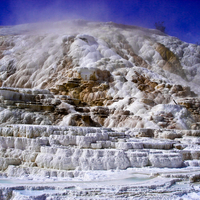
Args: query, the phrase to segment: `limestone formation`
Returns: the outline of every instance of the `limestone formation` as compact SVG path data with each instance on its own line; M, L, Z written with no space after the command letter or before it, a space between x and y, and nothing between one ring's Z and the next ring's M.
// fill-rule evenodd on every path
M191 144L199 145L198 137L192 136L187 136L187 132L181 134L178 132L174 131L173 139L166 139L172 136L163 138L163 135L171 131L167 130L154 130L151 135L142 135L139 133L151 131L153 130L140 129L132 131L130 128L124 132L118 132L112 129L104 128L88 128L68 127L33 125L9 125L5 127L1 127L0 132L1 154L1 170L9 174L9 169L11 165L15 165L15 168L12 167L12 171L29 166L29 173L31 174L33 170L44 168L46 170L76 170L77 168L83 170L100 170L119 169L123 170L132 167L143 167L147 166L160 167L172 167L174 168L187 166L192 164L189 160L198 159L200 154L199 150L190 149ZM16 171L15 175L19 176Z
M130 199L134 198L161 199L161 194L167 194L170 199L176 199L186 193L199 192L200 189L191 185L200 180L199 168L200 164L200 120L199 77L200 49L198 45L188 44L158 31L112 23L89 22L82 20L74 20L45 24L37 24L0 28L0 199L83 199L87 197L93 199ZM5 182L12 179L11 183Z

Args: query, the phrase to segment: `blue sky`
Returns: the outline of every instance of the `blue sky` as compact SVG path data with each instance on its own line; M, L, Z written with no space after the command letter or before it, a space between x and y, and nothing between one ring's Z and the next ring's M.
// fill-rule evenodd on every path
M113 21L113 22L140 26L150 28L155 28L154 26L155 22L164 21L166 28L166 33L179 38L184 41L192 43L200 42L200 0L97 0L99 1L91 0L20 0L0 0L0 25L12 25L26 23L39 22L37 21L61 20L74 18L83 19L94 21Z

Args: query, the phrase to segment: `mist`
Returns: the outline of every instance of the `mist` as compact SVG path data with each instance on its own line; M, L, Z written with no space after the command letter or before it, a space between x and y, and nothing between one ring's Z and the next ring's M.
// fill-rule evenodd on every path
M56 0L49 1L45 0L41 1L35 0L26 0L28 1L20 0L1 0L3 10L0 15L0 21L1 25L14 25L27 23L46 22L76 19L81 19L91 21L100 21L105 22L112 21L116 23L139 26L147 28L155 29L154 22L165 21L166 33L170 35L175 36L186 42L191 42L195 43L200 41L199 31L200 23L197 19L200 17L199 14L197 1L181 1L179 0L175 2L171 0L167 1L163 0L158 1L154 0L151 1L147 0L133 0L121 1L123 0L114 1L104 0L100 1L84 0L86 1L76 0Z
M9 5L10 7L10 14L9 18L4 19L3 24L8 25L14 25L28 23L42 22L57 21L73 19L83 19L93 21L108 21L110 17L109 18L110 12L108 6L102 2L97 3L88 1L88 2L78 1L77 0L75 4L74 1L70 1L60 0L51 2L47 1L34 1L32 0L28 1L18 0L17 3L15 1L11 1Z

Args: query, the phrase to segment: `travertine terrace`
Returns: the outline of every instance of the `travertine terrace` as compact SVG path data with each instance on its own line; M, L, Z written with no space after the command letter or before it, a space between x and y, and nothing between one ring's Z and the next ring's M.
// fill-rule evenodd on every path
M95 199L167 199L181 199L185 195L198 194L200 190L196 184L200 178L200 96L200 46L186 43L156 30L152 30L139 27L117 24L111 22L105 23L75 20L41 24L27 24L10 27L0 27L0 176L0 199Z

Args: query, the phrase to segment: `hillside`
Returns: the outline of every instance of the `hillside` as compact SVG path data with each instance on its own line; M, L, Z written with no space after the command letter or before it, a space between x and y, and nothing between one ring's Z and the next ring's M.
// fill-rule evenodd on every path
M52 124L86 126L122 127L141 128L193 129L199 129L199 83L200 46L183 42L176 38L164 34L156 30L151 30L138 27L116 24L111 22L105 23L99 23L77 20L73 21L67 21L51 24L44 24L20 25L13 27L0 27L1 40L0 80L2 87L0 91L3 94L13 90L23 96L29 93L34 95L30 101L34 104L38 103L44 107L51 105L52 114L46 120L42 120L42 124ZM5 109L0 112L2 122L40 124L36 119L36 115L29 114L29 123L23 119L27 112L23 111L15 119L8 117ZM9 94L7 100L19 100L15 95ZM25 90L12 88L26 88Z
M192 187L191 183L200 181L199 165L200 149L199 145L200 127L200 45L189 44L159 31L133 26L112 23L92 22L79 20L49 23L27 24L5 27L0 27L0 151L0 199L13 198L29 199L40 198L39 194L30 191L32 196L26 194L26 190L42 190L43 199L60 199L74 197L88 196L102 198L109 194L109 199L117 197L121 198L136 197L139 193L142 199L161 199L160 191L171 199L189 195L193 192L197 195L200 190L199 186ZM59 184L52 187L52 182ZM12 178L11 182L4 182ZM45 191L49 190L51 194Z

